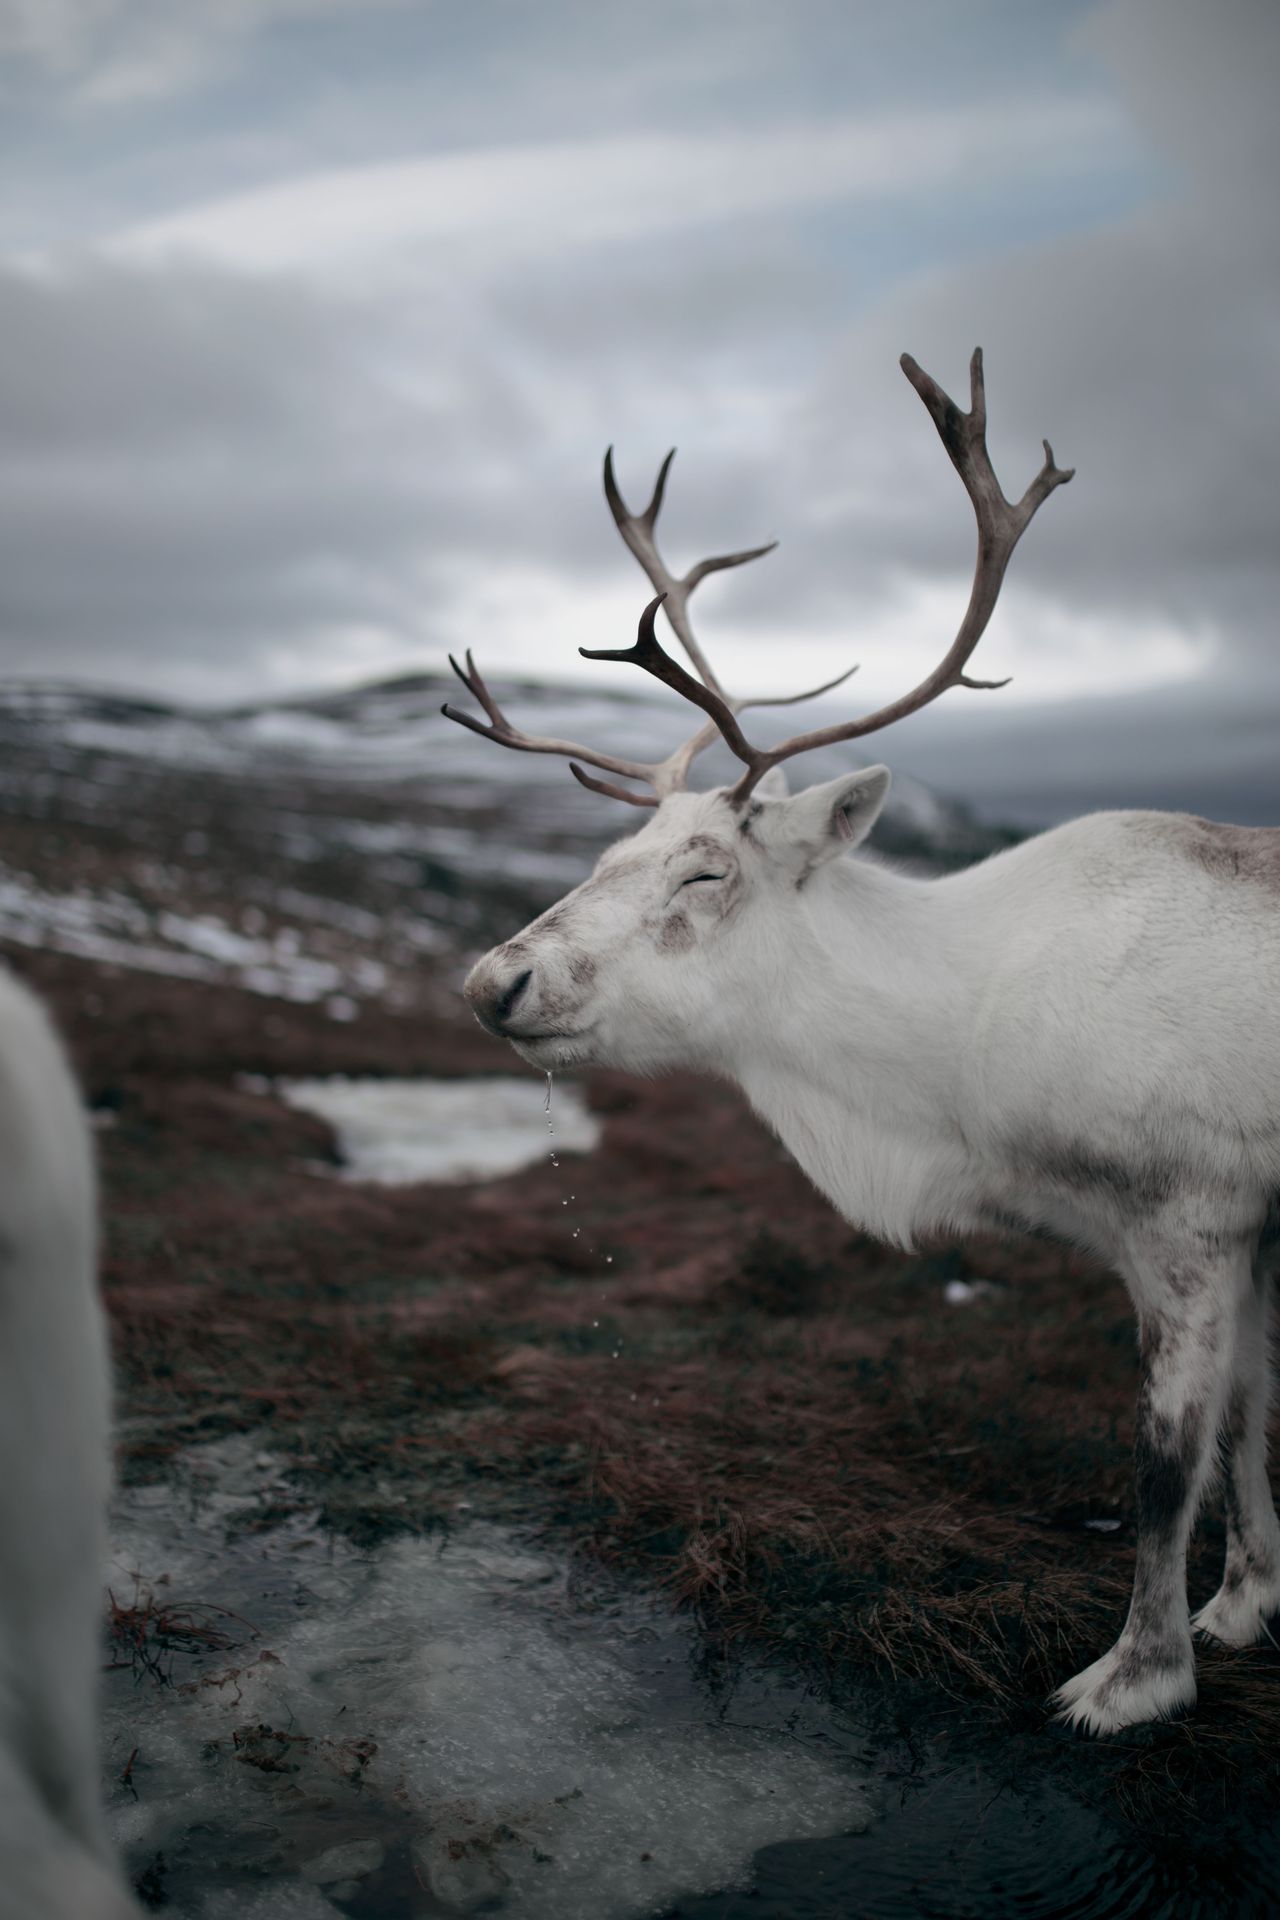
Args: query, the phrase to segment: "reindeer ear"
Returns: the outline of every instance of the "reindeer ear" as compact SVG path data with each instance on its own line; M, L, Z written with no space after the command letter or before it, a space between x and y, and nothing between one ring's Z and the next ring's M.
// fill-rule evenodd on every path
M891 775L885 766L874 766L806 790L785 803L784 820L786 841L803 854L809 866L816 865L863 841L873 826L890 788Z
M779 764L768 770L753 789L758 797L771 800L782 800L789 797L790 789L784 768Z

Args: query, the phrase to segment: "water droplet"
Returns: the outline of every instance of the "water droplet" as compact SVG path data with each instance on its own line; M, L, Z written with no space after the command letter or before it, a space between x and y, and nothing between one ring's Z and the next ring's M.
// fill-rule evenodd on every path
M553 1083L553 1073L549 1070L546 1075L546 1098L544 1111L550 1112L551 1106Z
M593 1328L598 1328L600 1324L599 1320L595 1319L592 1323Z
M605 1256L606 1264L612 1264L613 1256Z

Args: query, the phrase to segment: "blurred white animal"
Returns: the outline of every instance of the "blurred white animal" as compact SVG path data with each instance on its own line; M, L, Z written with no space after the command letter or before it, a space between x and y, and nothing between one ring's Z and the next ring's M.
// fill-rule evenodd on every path
M461 676L489 719L444 711L508 748L573 755L652 793L574 772L584 784L656 811L642 831L606 851L592 878L475 966L464 991L481 1021L543 1071L594 1063L647 1072L690 1066L736 1082L845 1217L896 1243L1013 1224L1059 1235L1097 1250L1125 1280L1139 1318L1141 1364L1135 1468L1137 1563L1131 1611L1116 1645L1055 1695L1063 1719L1101 1734L1187 1708L1197 1692L1191 1630L1238 1648L1265 1640L1280 1609L1280 1531L1266 1472L1268 1290L1280 1240L1280 831L1223 826L1173 813L1101 813L1060 827L955 875L928 881L845 856L869 833L890 786L888 769L873 766L788 797L781 764L799 753L876 732L957 686L989 686L964 671L994 607L1009 556L1038 506L1068 478L1051 454L1019 502L1006 501L987 456L981 357L974 354L967 414L907 355L902 361L972 499L979 532L973 592L954 642L920 685L885 708L760 749L751 742L688 628L686 598L707 573L757 557L749 552L702 562L676 580L653 538L668 464L644 514L627 511L606 461L606 491L620 532L651 578L700 678L678 665L655 639L653 601L632 650L588 656L631 660L673 687L711 718L663 764L633 762L514 729L471 662ZM1187 1539L1221 1449L1225 1470L1227 1553L1220 1591L1190 1621L1186 1579ZM691 762L718 733L746 768L733 788L689 792Z
M109 1383L105 1329L97 1291L95 1181L86 1120L64 1053L40 1004L12 976L0 969L0 1920L136 1920L138 1909L126 1894L107 1839L100 1805L97 1709L105 1504L110 1484Z

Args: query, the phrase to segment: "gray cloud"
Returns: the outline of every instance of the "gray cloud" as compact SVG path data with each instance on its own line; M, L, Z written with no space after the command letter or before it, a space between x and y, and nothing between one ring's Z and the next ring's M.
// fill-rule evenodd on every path
M358 57L432 25L437 61L422 65L417 150L444 151L468 128L469 182L500 177L550 131L582 157L525 204L519 241L480 207L451 234L439 207L372 251L327 207L316 177L411 153L412 102L391 62L326 120L316 74L234 113L222 46L221 119L148 119L84 187L104 235L166 216L173 245L137 257L88 244L33 136L26 190L47 212L40 257L0 270L0 650L10 671L73 674L214 696L440 661L446 648L476 643L497 666L529 665L520 597L637 609L645 588L618 547L598 499L599 454L614 439L627 491L640 498L667 443L682 444L667 518L673 559L780 534L784 546L768 564L706 588L704 632L742 637L742 682L759 681L775 636L862 653L872 682L898 670L875 626L912 582L962 596L972 536L962 493L895 361L907 346L960 396L969 345L986 346L994 454L1011 491L1031 478L1045 432L1079 479L1050 503L1015 562L1009 616L1042 625L1077 614L1115 642L1087 656L1100 692L1137 627L1213 633L1218 657L1200 699L1239 705L1275 660L1277 454L1275 130L1268 91L1280 22L1270 6L1122 0L1081 18L1074 46L1056 49L993 10L961 37L948 7L917 6L911 26L951 55L949 88L919 72L906 31L815 0L788 41L770 9L684 9L659 8L644 36L614 8L509 9L509 33L448 41L452 10L385 7L366 19ZM889 147L863 155L880 182L875 197L806 187L801 149L786 192L755 193L720 159L721 204L642 229L645 155L713 155L715 137L802 127L806 104L820 129L859 109ZM41 64L63 120L104 128L107 27L119 15L143 56L155 15L85 2L54 20L0 5L0 55ZM250 270L201 249L200 205L287 177L313 181L272 216L314 220ZM275 75L273 33L345 33L360 11L336 4L293 9L264 3L236 11L234 58L243 74ZM572 243L574 178L595 151L620 167L615 225L599 181L582 181L591 237ZM921 154L894 179L892 142L930 124L940 145L924 190ZM918 737L1017 727L953 702ZM956 174L967 152L956 128L992 114L985 170ZM1040 124L1013 107L1048 71L1060 107ZM575 664L569 635L531 663L554 673ZM681 12L690 21L669 86L658 84ZM5 224L31 242L32 220L11 208ZM1034 660L1021 666L1018 693L1037 694ZM1149 148L1126 150L1126 113ZM172 100L197 87L173 69ZM156 185L172 160L173 198Z
M259 657L305 655L310 641L323 668L325 635L382 626L393 643L428 645L412 593L419 556L476 541L479 523L449 476L459 458L483 459L501 417L504 435L519 448L519 422L493 386L487 363L453 351L447 394L408 400L387 378L376 348L377 313L277 284L241 281L195 268L153 273L90 265L62 279L0 276L0 326L9 345L0 377L5 437L0 449L0 615L10 669L165 682L204 692L250 683Z
M0 55L69 88L72 101L80 105L123 106L187 91L219 71L268 27L341 12L350 0L219 0L217 5L192 4L192 0L0 0ZM398 0L362 0L367 9L396 4Z
M1008 491L1019 492L1037 468L1042 434L1079 477L1046 508L1015 561L1014 580L1055 603L1111 621L1121 655L1126 621L1154 618L1216 634L1214 676L1201 697L1240 692L1258 672L1280 680L1273 610L1280 595L1280 384L1274 323L1280 294L1280 216L1273 185L1280 172L1280 130L1266 78L1280 70L1280 13L1249 0L1214 9L1126 0L1092 19L1085 40L1103 50L1135 93L1143 121L1179 168L1158 204L1098 232L979 261L896 288L846 332L779 439L789 514L799 518L800 561L751 582L751 612L763 622L781 618L800 580L819 575L829 607L866 605L903 568L960 576L967 567L972 524L954 479L894 362L906 346L964 401L968 344L985 346L992 446Z

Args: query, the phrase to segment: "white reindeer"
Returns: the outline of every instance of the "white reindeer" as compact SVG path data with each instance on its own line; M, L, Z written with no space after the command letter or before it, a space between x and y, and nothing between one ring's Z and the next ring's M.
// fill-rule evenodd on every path
M0 968L0 1920L131 1920L138 1912L119 1880L100 1811L96 1713L104 1510L110 1475L108 1364L103 1319L96 1291L94 1174L84 1114L62 1051L39 1004L12 976Z
M1064 1719L1099 1734L1174 1713L1195 1701L1192 1627L1234 1647L1257 1643L1280 1606L1280 1530L1265 1474L1267 1250L1280 1236L1280 837L1160 812L1109 812L1078 819L949 877L925 880L844 855L867 836L890 786L886 767L865 768L787 798L781 763L804 751L877 731L969 679L963 670L991 614L1012 548L1042 501L1066 479L1045 441L1045 465L1017 505L1005 501L987 455L981 353L974 353L967 415L906 355L902 361L971 497L979 530L972 599L951 649L919 687L880 711L757 749L689 632L686 597L707 573L755 555L708 560L674 580L653 539L670 454L643 515L625 509L606 457L605 489L621 534L653 580L700 678L672 661L654 637L655 600L632 649L586 657L634 660L712 716L699 734L659 766L630 762L513 729L470 661L463 678L490 721L444 712L507 747L568 755L653 788L652 797L572 770L583 783L657 811L640 832L605 851L592 878L474 966L464 992L482 1022L540 1070L605 1063L644 1073L685 1066L732 1079L846 1218L895 1243L1013 1224L1060 1235L1100 1252L1125 1280L1138 1315L1141 1361L1136 1453L1137 1569L1130 1612L1115 1646L1053 1696ZM1186 1594L1187 1541L1220 1438L1225 1456L1227 1547L1223 1585L1191 1623ZM689 766L718 730L746 770L732 789L686 791Z

